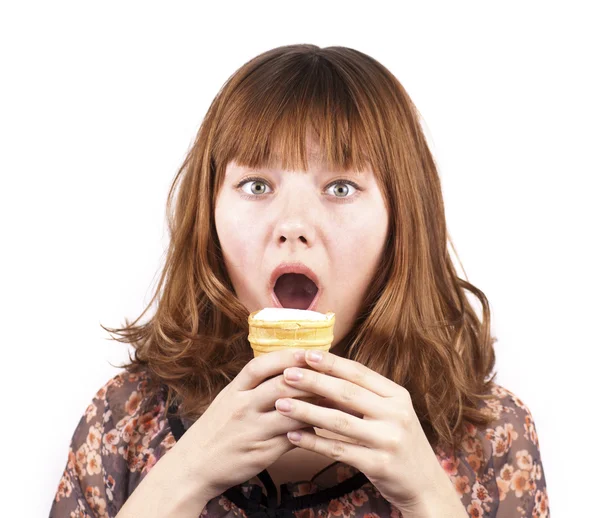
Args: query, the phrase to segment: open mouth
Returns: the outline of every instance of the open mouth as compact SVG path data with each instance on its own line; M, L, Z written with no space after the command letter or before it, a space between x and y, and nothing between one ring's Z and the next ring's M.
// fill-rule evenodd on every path
M318 287L313 281L303 274L295 273L287 273L280 276L277 280L274 287L274 294L283 308L299 309L304 310L311 308L316 300L318 292Z

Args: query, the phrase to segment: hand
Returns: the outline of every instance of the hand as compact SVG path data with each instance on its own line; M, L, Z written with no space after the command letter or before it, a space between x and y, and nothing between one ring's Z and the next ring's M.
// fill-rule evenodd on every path
M431 447L414 410L408 390L357 362L326 352L320 362L311 360L307 350L306 359L310 369L296 368L284 370L285 381L291 386L325 397L324 406L286 398L291 405L291 411L280 410L283 399L276 402L277 409L284 415L305 423L345 436L353 442L320 437L310 429L303 431L299 440L292 443L302 448L313 451L353 466L365 474L386 500L408 515L427 516L416 509L432 510L432 502L452 501L447 509L457 510L456 516L464 516L464 507ZM301 380L294 380L287 376L296 370L302 374Z
M272 464L283 454L297 447L287 440L286 432L307 428L307 424L280 414L275 408L275 399L286 397L309 397L315 394L288 385L281 374L286 367L306 366L303 349L284 349L253 358L217 396L204 413L172 448L177 452L174 457L183 464L181 469L188 479L198 481L193 492L209 500L231 487L247 480Z

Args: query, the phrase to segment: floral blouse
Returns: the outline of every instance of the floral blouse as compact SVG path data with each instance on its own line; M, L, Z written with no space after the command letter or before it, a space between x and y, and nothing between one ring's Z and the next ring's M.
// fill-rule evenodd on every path
M193 422L176 417L176 406L166 410L165 393L151 394L147 389L147 375L122 371L107 382L95 395L78 424L71 439L67 462L50 509L50 518L114 518L129 496L161 457L170 450ZM453 483L469 516L505 518L526 517L549 518L548 497L535 426L529 409L518 397L496 383L492 390L495 398L481 403L494 417L495 421L484 430L470 427L461 451L456 456L437 449L436 456ZM399 510L384 499L367 477L354 467L338 461L326 467L309 481L288 482L281 485L281 502L279 502L275 486L266 469L247 481L231 488L209 501L199 517L206 518L257 518L261 517L298 518L401 517Z

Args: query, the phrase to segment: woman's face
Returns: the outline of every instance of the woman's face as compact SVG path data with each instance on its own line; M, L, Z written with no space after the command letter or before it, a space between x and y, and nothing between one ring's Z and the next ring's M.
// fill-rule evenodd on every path
M310 166L308 172L283 170L279 168L252 171L233 162L228 164L224 181L217 197L215 213L216 229L224 257L226 268L238 298L250 313L274 305L270 281L273 270L282 262L302 262L318 276L320 287L317 303L311 310L323 312L332 311L336 314L332 352L337 343L349 332L358 314L384 248L388 229L388 216L382 194L371 171L342 173L329 172L314 155L310 155ZM341 180L353 181L359 189L346 183ZM315 146L309 148L309 152L315 153ZM259 179L247 180L251 176Z

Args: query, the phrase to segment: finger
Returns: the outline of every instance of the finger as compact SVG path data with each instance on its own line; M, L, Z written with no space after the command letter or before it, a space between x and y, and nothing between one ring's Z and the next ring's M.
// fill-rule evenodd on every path
M268 430L270 437L273 437L283 435L290 431L303 430L314 430L313 426L308 423L300 421L289 416L286 416L275 410L258 415L258 418L261 422L261 429Z
M354 440L359 444L371 447L380 447L380 440L372 421L364 420L341 411L322 407L307 402L291 399L281 399L276 402L276 408L281 414L291 418L334 433ZM290 407L289 411L282 406L287 403Z
M281 374L286 367L297 365L302 365L306 366L306 362L303 356L305 350L297 348L286 348L255 357L248 362L237 375L234 381L236 389L242 391L254 389L256 387L268 378Z
M324 407L343 411L352 415L359 418L363 418L365 416L358 412L348 408L340 403L337 403L325 397L321 397L321 398L317 400L314 404Z
M254 401L257 409L264 412L274 410L275 406L275 401L280 398L289 398L314 397L314 393L292 386L285 381L283 374L279 375L262 383L252 391Z
M352 382L310 369L295 368L284 370L284 378L287 383L299 389L308 391L318 395L323 396L339 405L349 409L354 416L358 414L374 418L385 418L389 411L384 398ZM302 376L298 379L293 379L294 372Z
M297 431L301 433L301 434L305 432L310 433L315 433L315 429L311 426L307 426L307 427L302 428L292 431ZM298 446L290 441L289 442L289 438L286 434L291 432L287 432L284 436L289 445L293 448L291 449L299 448L299 446Z
M300 438L297 440L292 439L288 433L288 439L293 444L309 451L313 451L337 461L353 466L365 474L372 472L371 464L374 462L372 450L363 446L343 441L339 439L326 438L318 435L313 431L307 430L298 430L295 432L300 434Z
M396 396L398 391L398 385L391 380L356 361L341 357L332 353L325 351L316 351L321 353L322 358L319 362L310 358L311 351L306 350L306 362L309 367L323 373L339 378L351 381L361 387L382 397L389 397Z

